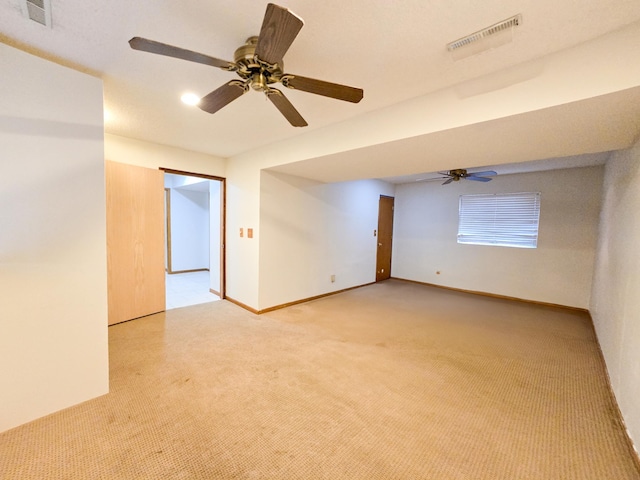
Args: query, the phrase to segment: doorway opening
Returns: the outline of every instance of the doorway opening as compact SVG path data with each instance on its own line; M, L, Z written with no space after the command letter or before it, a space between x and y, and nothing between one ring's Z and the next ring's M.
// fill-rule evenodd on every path
M162 169L164 173L165 203L165 244L166 310L224 299L224 280L225 264L224 257L225 193L225 180L222 178L167 169Z

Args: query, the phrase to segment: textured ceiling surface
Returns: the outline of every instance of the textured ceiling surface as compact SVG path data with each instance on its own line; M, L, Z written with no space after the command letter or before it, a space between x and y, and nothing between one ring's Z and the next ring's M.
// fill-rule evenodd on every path
M254 0L183 1L155 0L112 0L105 2L70 0L51 0L53 27L48 29L24 18L20 0L0 1L0 40L103 78L106 107L110 115L105 127L108 133L180 147L223 157L230 157L351 119L417 97L566 49L640 20L639 0L575 0L559 2L555 0L487 0L480 2L443 2L432 0L407 0L399 3L382 0L327 0L320 2L293 0L280 2L306 22L284 59L284 71L363 88L365 93L362 103L352 104L302 92L286 90L287 96L309 123L309 127L292 128L263 95L252 91L212 115L180 103L180 95L188 90L202 96L236 76L232 73L203 65L132 50L127 43L131 37L140 36L232 61L234 50L250 36L258 34L267 2ZM523 24L515 29L512 43L460 61L453 61L445 44L516 14L523 14Z

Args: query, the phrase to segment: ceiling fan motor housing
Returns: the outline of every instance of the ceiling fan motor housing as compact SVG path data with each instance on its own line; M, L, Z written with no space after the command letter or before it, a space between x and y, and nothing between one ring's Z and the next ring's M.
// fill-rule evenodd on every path
M268 85L279 82L283 72L283 64L270 65L262 61L255 55L255 51L258 39L257 35L248 38L245 44L236 49L234 56L234 62L237 67L236 73L242 78L250 82L251 87L255 90L262 91L268 91Z
M468 175L466 169L455 169L449 171L449 175L452 176L454 181L459 181L461 177L462 178L466 177Z
M454 169L444 172L438 172L445 176L441 178L447 178L443 185L449 184L455 181L456 183L462 179L472 180L482 182L487 182L491 181L491 177L497 175L496 171L491 170L479 172L474 172L470 173L465 169Z

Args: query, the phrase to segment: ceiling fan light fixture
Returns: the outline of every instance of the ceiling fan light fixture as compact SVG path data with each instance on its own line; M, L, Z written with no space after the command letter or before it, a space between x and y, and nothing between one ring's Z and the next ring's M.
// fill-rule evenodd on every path
M267 84L268 82L266 77L262 71L253 74L251 78L251 86L254 90L266 92L269 88Z
M448 171L438 173L444 176L438 179L445 179L445 182L441 185L447 185L453 182L458 182L462 179L483 182L488 182L492 180L490 177L497 175L497 172L491 170L476 172L469 172L465 169L453 169Z
M303 21L286 8L268 3L259 35L250 37L234 54L235 62L231 62L207 55L140 37L134 37L129 40L129 44L132 49L181 59L215 67L237 74L241 80L231 80L201 98L197 105L202 110L212 115L251 89L262 91L293 127L301 127L309 125L282 92L269 85L280 82L285 87L354 103L358 103L363 97L363 89L290 74L283 74L283 58L303 25Z

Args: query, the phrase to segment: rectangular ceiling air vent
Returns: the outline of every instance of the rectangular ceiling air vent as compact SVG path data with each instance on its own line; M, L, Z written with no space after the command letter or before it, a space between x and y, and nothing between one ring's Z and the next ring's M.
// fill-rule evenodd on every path
M448 44L446 49L451 52L455 59L462 58L508 43L512 40L512 36L513 28L522 24L522 15L519 14L497 23L491 26L466 36Z
M47 27L51 28L51 9L50 0L22 0L22 7L23 13L27 18Z

